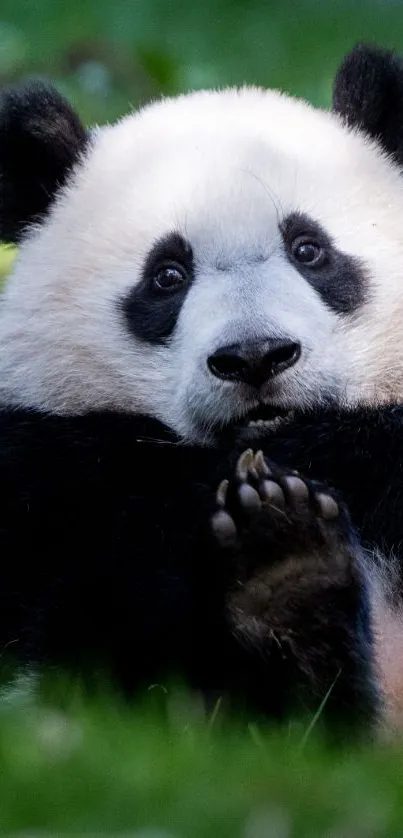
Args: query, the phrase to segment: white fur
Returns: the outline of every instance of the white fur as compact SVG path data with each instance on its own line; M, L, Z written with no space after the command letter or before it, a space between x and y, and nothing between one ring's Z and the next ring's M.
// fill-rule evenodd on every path
M403 177L376 145L356 132L344 129L337 117L280 94L247 88L238 91L204 92L160 101L94 134L92 147L42 227L34 230L23 246L1 303L0 326L0 403L26 405L61 413L78 413L93 408L119 408L158 416L188 439L205 439L206 427L236 417L245 394L239 386L214 379L206 365L207 356L224 343L283 334L303 343L300 363L280 376L266 398L284 406L315 405L332 395L345 404L383 402L403 396L403 342L400 338L403 318ZM188 294L171 340L158 348L133 338L115 303L139 281L144 260L156 239L175 230L192 243L197 277ZM364 261L372 297L355 315L336 315L286 259L277 223L292 211L302 211L320 222L340 249Z

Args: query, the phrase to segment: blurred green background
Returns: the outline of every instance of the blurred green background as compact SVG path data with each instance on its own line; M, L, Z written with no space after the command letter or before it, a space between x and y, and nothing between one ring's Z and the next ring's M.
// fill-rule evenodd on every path
M167 95L194 88L250 83L279 88L306 98L319 107L329 105L334 74L343 56L359 40L374 42L403 51L403 0L284 0L115 0L0 0L0 86L33 76L50 77L77 108L86 124L113 121L128 110L162 94ZM0 246L0 280L10 270L13 252Z
M326 105L329 100L332 79L340 59L357 40L368 40L403 49L403 3L399 0L367 0L363 2L343 0L219 0L97 0L0 0L0 83L4 84L28 74L51 76L78 107L87 122L113 120L131 105L135 106L161 93L168 94L195 87L250 83L279 87L308 98L315 104Z

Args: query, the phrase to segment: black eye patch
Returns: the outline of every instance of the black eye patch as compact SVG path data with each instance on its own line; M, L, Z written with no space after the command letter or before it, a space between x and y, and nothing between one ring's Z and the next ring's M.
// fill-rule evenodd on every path
M352 313L365 303L367 296L367 282L364 267L358 259L337 249L328 234L316 221L301 213L296 212L291 214L282 221L280 228L287 256L292 264L320 295L324 302L336 312L342 314ZM306 254L312 254L312 259L307 258Z
M164 342L173 332L182 306L194 274L193 255L190 244L178 233L171 233L155 243L147 257L140 281L122 302L123 311L131 333L141 340L156 344Z

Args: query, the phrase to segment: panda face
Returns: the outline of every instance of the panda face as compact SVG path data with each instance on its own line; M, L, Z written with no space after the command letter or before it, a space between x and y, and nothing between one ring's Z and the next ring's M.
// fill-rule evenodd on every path
M140 280L123 300L122 308L127 326L135 341L161 348L161 362L166 364L164 381L173 376L172 393L164 412L166 421L185 436L206 441L229 424L276 419L296 407L307 407L320 403L340 403L346 385L344 372L348 362L337 336L340 319L361 309L366 299L366 273L358 260L337 250L327 234L316 221L298 211L280 219L269 204L260 238L255 240L240 229L227 241L221 240L219 249L213 245L216 220L208 221L204 230L197 227L189 240L177 232L166 235L154 244L146 259Z
M186 439L209 443L229 424L276 418L291 411L320 405L382 402L403 393L403 343L397 341L403 309L403 243L399 218L403 217L403 188L400 172L375 144L356 131L346 129L335 115L319 112L305 104L272 92L249 90L193 94L155 104L115 125L94 133L84 155L44 221L31 229L22 246L14 273L5 292L0 321L0 401L6 404L21 404L61 413L78 413L102 408L143 413L159 418Z

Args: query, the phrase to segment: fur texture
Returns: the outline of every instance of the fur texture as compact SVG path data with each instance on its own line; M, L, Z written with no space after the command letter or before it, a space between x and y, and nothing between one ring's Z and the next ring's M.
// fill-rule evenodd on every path
M56 191L63 185L68 174L87 145L87 134L78 117L66 101L49 85L38 81L22 87L3 90L0 99L0 142L1 148L0 171L0 237L9 242L18 242L31 224L44 216Z
M263 396L283 407L319 405L327 401L346 404L386 402L403 394L403 365L395 335L400 326L403 290L401 286L403 189L400 173L375 143L356 131L345 129L336 115L317 111L303 103L271 91L243 89L190 95L158 102L94 135L86 154L52 205L45 225L32 231L24 244L1 304L0 351L0 399L3 404L24 405L60 413L83 413L92 409L124 409L138 414L139 410L163 421L186 438L204 440L211 426L229 421L236 414L257 406L256 395L239 388L222 387L208 372L205 358L224 344L270 337L289 337L302 343L301 362ZM192 247L196 278L189 288L170 341L157 347L132 335L122 322L121 303L142 281L144 266L155 243L171 232L179 233ZM281 230L281 223L297 211L321 224L337 250L359 261L371 284L371 295L348 317L339 316L288 258Z
M330 689L324 718L340 718L349 731L355 723L369 725L378 711L378 696L372 652L368 593L362 554L345 511L337 525L314 527L303 507L285 515L270 505L249 521L232 505L237 503L235 464L244 444L218 448L181 446L169 430L149 420L114 414L96 414L68 419L18 411L0 415L2 441L0 527L4 554L14 558L3 567L0 597L0 631L6 651L27 665L39 662L63 666L85 674L104 669L128 692L178 672L210 698L221 694L248 712L283 718L288 711L314 712ZM209 524L217 509L216 490L222 479L235 477L231 512L238 522L243 542L224 548ZM312 458L322 460L328 476L336 467L331 455L336 417L329 416L329 430L315 447L316 419L296 422L288 460L295 462L293 446L308 440ZM357 425L344 429L344 445L356 444ZM272 451L280 459L281 444ZM366 451L362 459L365 479Z
M403 118L403 67L401 58L391 51L374 46L358 45L343 61L336 78L333 95L333 110L340 114L346 123L358 127L376 140L380 140L385 150L397 160L399 164L403 163L403 142L401 134L401 126Z
M347 58L335 82L335 113L322 113L276 92L248 89L198 93L158 102L87 138L76 117L56 94L8 93L4 100L0 230L13 241L24 233L19 258L0 305L1 548L5 557L0 596L0 632L4 645L28 665L41 661L87 671L106 666L127 692L176 671L210 696L223 692L253 711L281 717L290 709L314 711L327 695L325 716L368 724L377 717L388 667L379 664L378 615L394 608L374 561L374 552L400 550L402 412L403 362L401 339L403 246L401 236L403 201L398 124L376 117L380 91L400 90L401 65L368 49ZM47 204L22 151L30 147L39 113L42 172L59 171L49 183ZM282 367L278 347L296 346L294 361ZM245 426L261 412L275 418L266 428ZM260 376L239 374L240 364L259 364ZM21 171L29 186L25 205ZM264 455L241 454L250 446ZM350 514L332 487L345 496ZM210 360L221 358L219 375Z

